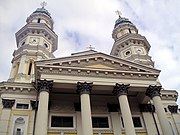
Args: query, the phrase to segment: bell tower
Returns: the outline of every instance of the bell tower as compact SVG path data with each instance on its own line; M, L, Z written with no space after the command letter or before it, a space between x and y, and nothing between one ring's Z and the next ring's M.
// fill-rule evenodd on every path
M52 20L50 13L43 7L47 4L44 1L41 8L37 8L37 10L32 13L27 19L26 21L26 25L19 30L15 35L16 36L17 50L14 51L13 56L12 63L12 67L10 75L8 81L15 82L27 82L27 83L31 82L34 77L34 61L36 60L40 60L45 59L54 58L53 52L57 50L58 37L53 30L53 18Z
M116 20L112 36L115 42L111 51L111 55L113 55L121 58L124 59L137 63L147 66L154 67L154 63L151 59L151 58L148 54L150 47L150 45L145 37L139 34L138 35L138 30L134 24L126 18L121 16L119 11L117 11L119 18Z

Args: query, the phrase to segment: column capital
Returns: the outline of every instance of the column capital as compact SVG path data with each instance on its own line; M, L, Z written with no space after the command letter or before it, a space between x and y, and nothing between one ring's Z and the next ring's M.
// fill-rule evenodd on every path
M130 84L124 85L126 84L120 84L116 83L116 85L114 87L113 92L112 90L113 95L119 96L122 95L127 95L128 94L128 90L130 86Z
M47 91L48 92L52 91L53 84L53 80L49 80L49 81L45 79L43 80L39 80L38 78L37 83L37 89L39 92L43 91Z
M168 108L171 113L178 113L178 105L168 105Z
M80 82L77 82L77 93L84 94L90 94L92 90L93 83L91 82L92 83L82 82L84 83Z
M15 100L6 99L2 99L3 108L7 108L11 109L15 102Z
M157 85L154 86L150 85L147 89L145 94L147 94L145 95L151 98L153 98L155 96L160 96L161 95L160 91L161 91L162 86L155 86Z

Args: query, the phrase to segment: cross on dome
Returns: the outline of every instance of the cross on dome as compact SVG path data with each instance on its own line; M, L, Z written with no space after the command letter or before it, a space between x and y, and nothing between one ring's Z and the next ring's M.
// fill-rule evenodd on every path
M120 19L122 14L118 9L116 12L115 10L116 13L119 17Z
M47 2L43 1L43 3L42 1L40 5L42 6L43 9L46 5L47 7Z
M96 48L91 46L93 45L90 45L86 48L90 50L92 50Z

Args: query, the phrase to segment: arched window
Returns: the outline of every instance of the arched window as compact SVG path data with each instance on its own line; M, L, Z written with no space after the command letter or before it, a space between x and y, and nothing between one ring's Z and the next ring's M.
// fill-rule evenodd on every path
M41 19L39 17L37 23L40 23Z
M28 75L30 75L32 70L32 61L30 61L28 72Z
M24 134L25 120L21 117L17 118L15 121L14 128L13 135L24 135Z

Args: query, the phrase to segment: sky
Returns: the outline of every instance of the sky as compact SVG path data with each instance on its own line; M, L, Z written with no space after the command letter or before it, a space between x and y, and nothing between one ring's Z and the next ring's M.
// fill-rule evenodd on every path
M112 32L115 21L118 17L115 13L116 9L122 12L122 17L130 18L128 19L135 24L138 29L140 34L146 37L151 46L149 54L155 62L155 68L160 69L161 71L159 78L164 89L169 90L176 90L180 93L180 19L179 15L180 11L180 0L46 0L47 4L46 9L50 12L54 22L54 30L58 36L58 50L53 54L57 57L68 56L75 52L87 50L87 46L91 45L98 51L109 54L111 50L114 41L112 38ZM5 81L8 79L11 67L11 63L13 51L17 48L16 44L15 33L26 24L26 20L29 15L38 8L40 7L41 0L0 0L0 72L0 81ZM178 99L178 103L180 106L180 99Z

